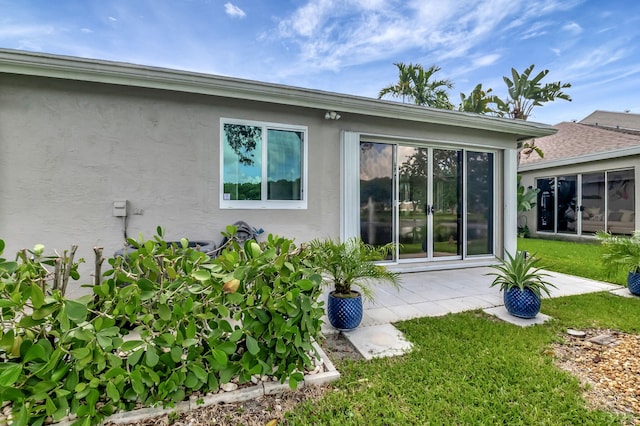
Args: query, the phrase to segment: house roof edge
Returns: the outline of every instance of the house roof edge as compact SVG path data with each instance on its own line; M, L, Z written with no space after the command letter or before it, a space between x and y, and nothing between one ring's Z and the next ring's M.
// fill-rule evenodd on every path
M0 73L7 73L157 89L201 94L281 104L325 110L335 110L343 114L349 113L485 130L515 135L519 139L547 136L557 132L550 125L419 106L358 96L222 76L126 63L6 49L0 49Z
M525 172L571 165L596 161L600 161L635 155L640 155L640 146L633 147L628 147L607 151L587 154L579 156L571 157L548 161L542 161L523 165L518 168L518 172Z

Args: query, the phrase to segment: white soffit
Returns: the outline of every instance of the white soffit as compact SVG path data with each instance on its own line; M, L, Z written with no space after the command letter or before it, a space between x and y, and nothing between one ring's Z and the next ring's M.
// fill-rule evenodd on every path
M0 73L36 76L175 91L265 102L325 110L333 110L348 113L484 130L514 135L518 139L547 136L556 133L555 129L545 124L507 119L476 114L432 108L343 94L206 74L98 60L5 49L0 49Z

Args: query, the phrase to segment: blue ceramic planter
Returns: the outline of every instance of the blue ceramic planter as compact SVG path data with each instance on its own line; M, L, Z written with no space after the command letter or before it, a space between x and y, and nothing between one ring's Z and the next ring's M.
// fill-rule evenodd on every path
M334 296L333 291L328 296L327 314L331 325L340 330L350 330L359 326L363 316L363 308L362 297L359 293L356 298L343 298Z
M631 293L635 295L640 296L640 273L637 273L629 272L628 276L627 281L628 288Z
M511 315L522 318L529 319L534 318L539 313L541 305L541 299L534 292L529 289L520 290L519 288L512 288L503 292L503 296L506 309Z

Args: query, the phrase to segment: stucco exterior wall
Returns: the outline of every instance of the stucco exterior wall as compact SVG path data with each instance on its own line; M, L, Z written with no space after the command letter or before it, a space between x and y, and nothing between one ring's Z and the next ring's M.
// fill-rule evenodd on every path
M220 233L226 225L243 220L270 233L293 237L299 242L326 236L338 237L340 232L340 135L344 129L373 135L440 143L450 146L513 148L516 142L506 135L485 131L426 124L346 114L338 121L324 119L325 109L305 108L159 90L4 74L0 78L0 235L7 244L5 255L12 256L17 249L44 243L47 252L65 250L72 244L79 244L78 256L88 260L82 271L83 283L89 283L94 246L102 246L107 256L123 246L123 219L112 216L113 200L129 200L128 236L152 238L158 225L164 227L167 239L220 240ZM247 210L219 208L220 117L308 126L309 193L307 210ZM496 225L499 230L503 221L499 220ZM501 192L495 195L503 200Z

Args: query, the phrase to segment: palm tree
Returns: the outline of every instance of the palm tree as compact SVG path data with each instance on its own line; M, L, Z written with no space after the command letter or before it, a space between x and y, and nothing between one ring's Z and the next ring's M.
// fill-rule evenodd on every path
M417 105L446 109L453 109L453 106L449 100L448 94L446 89L450 89L454 86L450 80L446 79L431 81L434 74L442 69L434 65L425 70L421 64L413 64L395 63L394 65L398 68L399 74L399 80L396 84L383 88L379 93L379 99L387 95L395 97L402 97L404 103L408 99L413 101Z
M535 65L531 65L521 74L512 67L512 80L507 77L503 77L508 89L508 98L504 101L497 99L497 105L500 112L499 115L506 115L512 118L517 119L527 120L533 108L558 99L571 100L570 96L563 92L562 89L572 87L570 83L555 82L545 84L543 87L540 82L549 72L549 70L543 70L534 77L530 78Z
M382 89L379 93L378 99L381 99L383 96L390 95L393 97L402 97L402 102L405 103L406 102L406 98L411 96L411 90L410 67L414 67L411 64L407 65L403 63L393 63L398 69L398 82L395 84Z
M478 113L479 114L496 113L496 110L489 105L496 104L499 99L494 95L488 95L492 92L492 88L483 91L482 84L477 84L467 97L464 93L460 93L461 101L458 108L459 111Z

